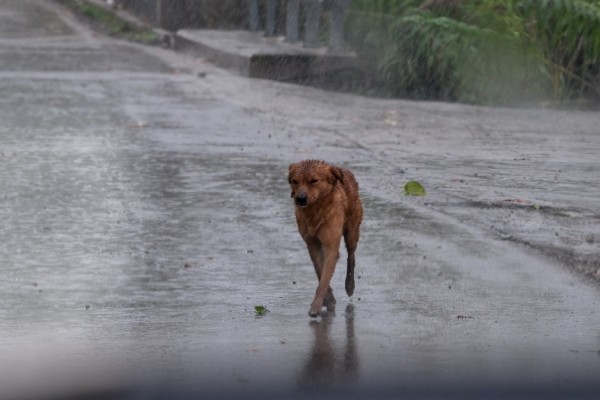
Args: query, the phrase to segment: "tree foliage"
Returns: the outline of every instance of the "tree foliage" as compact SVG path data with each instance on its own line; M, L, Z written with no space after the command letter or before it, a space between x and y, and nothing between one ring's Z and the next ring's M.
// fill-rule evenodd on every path
M426 99L454 100L473 103L511 105L544 101L566 102L575 100L591 102L600 100L600 0L354 0L348 19L349 40L371 68L379 94Z
M598 99L600 95L600 1L570 0L525 0L515 2L515 8L518 14L526 23L526 40L538 46L543 55L543 65L547 76L551 83L554 96L560 99L576 99L584 97L592 97Z

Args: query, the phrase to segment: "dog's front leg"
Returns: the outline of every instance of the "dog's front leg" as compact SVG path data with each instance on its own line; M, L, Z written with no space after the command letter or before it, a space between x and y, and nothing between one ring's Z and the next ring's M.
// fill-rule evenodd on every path
M316 238L312 237L313 238L307 238L305 239L307 246L317 277L318 281L320 281L323 269L324 261L324 255L323 248L320 241ZM331 287L328 287L328 292L323 301L323 306L326 306L328 312L334 312L335 308L336 300L333 294Z
M314 237L309 238L305 238L306 245L318 279L320 280L323 268L323 262L324 258L322 246L319 240Z
M330 232L326 231L319 235L319 238L321 242L323 254L323 266L319 280L319 284L317 288L315 296L310 308L309 313L310 317L315 317L319 314L325 299L328 294L329 287L339 255L339 247L342 234L335 231Z

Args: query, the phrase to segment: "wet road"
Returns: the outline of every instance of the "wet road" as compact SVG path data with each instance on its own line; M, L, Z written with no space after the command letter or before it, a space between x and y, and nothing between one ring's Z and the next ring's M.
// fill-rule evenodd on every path
M131 398L187 397L188 393L216 393L222 396L262 395L364 397L492 395L544 395L593 397L600 386L600 291L597 282L576 272L578 268L593 277L598 266L600 175L598 113L495 109L446 104L375 100L235 76L192 57L109 39L93 33L51 2L0 0L0 321L0 384L4 396L48 396L116 388L136 388ZM353 299L344 297L343 274L334 275L333 288L338 297L337 313L311 322L306 313L317 284L304 245L296 230L286 177L288 162L317 157L353 168L360 184L366 215L357 255L357 288ZM409 178L421 181L429 191L425 198L403 197L402 186ZM254 305L265 305L270 311L265 317L255 317Z

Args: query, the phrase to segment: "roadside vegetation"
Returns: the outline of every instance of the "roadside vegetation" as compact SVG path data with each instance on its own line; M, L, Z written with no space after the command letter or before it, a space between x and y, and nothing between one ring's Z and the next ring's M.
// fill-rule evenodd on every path
M445 100L479 104L500 105L518 105L548 103L552 105L593 107L597 108L600 101L600 0L354 0L348 15L347 24L348 40L367 65L371 79L369 86L373 94L382 96Z
M61 3L69 8L74 12L87 20L92 24L103 31L112 36L147 44L155 44L159 42L159 37L151 29L142 27L136 26L121 19L114 14L101 7L95 5L85 0L57 0Z

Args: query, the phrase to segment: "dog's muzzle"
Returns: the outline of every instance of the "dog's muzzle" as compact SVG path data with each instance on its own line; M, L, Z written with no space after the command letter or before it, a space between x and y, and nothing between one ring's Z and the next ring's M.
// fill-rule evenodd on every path
M299 193L295 198L295 203L297 206L304 207L308 205L308 199L306 193Z

